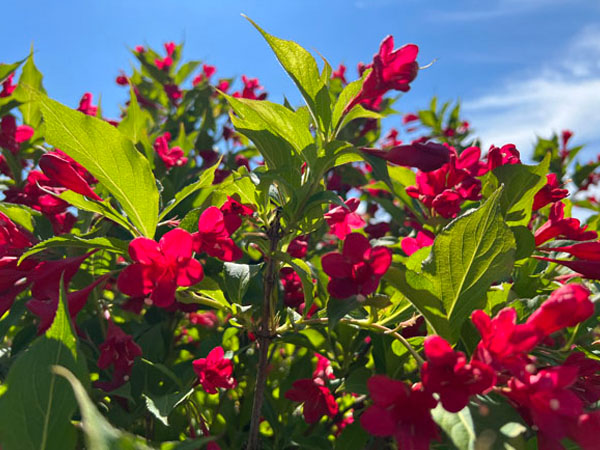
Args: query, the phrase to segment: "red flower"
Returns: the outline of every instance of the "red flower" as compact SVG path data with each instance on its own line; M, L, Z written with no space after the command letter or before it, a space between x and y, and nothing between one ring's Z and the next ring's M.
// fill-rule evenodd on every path
M357 198L351 198L346 201L344 206L331 207L329 211L323 216L330 227L330 232L338 237L338 238L343 239L354 229L365 227L366 223L356 211L361 201Z
M133 338L122 331L122 330L109 319L105 341L99 346L100 354L98 361L98 368L105 370L111 365L114 369L112 382L96 382L95 386L108 392L115 389L125 383L129 376L136 357L142 356L142 349L134 342Z
M528 319L526 324L532 326L544 337L549 335L566 327L571 327L588 319L594 313L594 305L589 299L590 292L583 286L578 284L568 284L552 292L550 296Z
M439 431L431 415L431 410L435 407L437 402L430 393L423 390L416 384L411 390L408 385L401 381L391 379L382 375L375 375L368 380L367 384L373 403L361 416L360 421L362 427L374 436L394 436L400 449L423 450L429 450L431 440L440 440Z
M198 227L199 231L193 235L194 239L194 248L197 253L205 252L210 256L218 258L224 261L234 261L239 259L244 255L231 238L231 234L237 230L241 223L239 216L236 214L230 214L224 215L219 208L213 206L206 209L199 218Z
M257 95L256 91L260 91L264 89L259 83L257 78L250 79L243 75L242 76L242 81L244 85L242 92L237 91L233 93L233 97L249 99L254 100L264 100L267 96L266 92Z
M176 48L176 44L173 42L168 42L163 44L166 52L168 56L172 56Z
M532 210L536 211L547 205L561 200L569 195L568 189L561 189L555 173L546 174L547 182L535 195Z
M347 84L347 81L345 77L346 67L344 64L340 64L337 70L333 71L332 74L332 79L339 79L343 84Z
M84 114L92 116L96 116L98 108L92 104L93 96L92 94L88 92L83 95L78 106L77 110L84 113Z
M5 115L0 122L0 146L10 151L15 155L19 150L20 144L28 140L34 135L34 129L27 125L23 125L17 126L15 117L11 115Z
M299 276L292 267L283 267L280 271L279 275L284 291L284 304L289 307L294 308L299 308L304 302L304 293L301 280Z
M203 269L200 263L192 257L193 238L191 234L184 230L177 228L166 233L158 243L151 239L143 237L136 238L129 244L129 254L134 263L124 269L119 276L117 282L118 287L124 294L136 297L149 295L154 304L161 307L169 307L175 300L175 293L177 286L191 286L203 280Z
M0 91L0 98L8 97L9 96L13 93L17 86L16 84L12 84L14 76L14 72L13 71L2 83L2 91Z
M118 85L125 86L129 85L129 81L126 75L122 72L121 73L119 76L117 76L116 80L115 80Z
M223 348L219 346L210 351L206 358L201 358L193 361L193 368L199 379L199 382L205 391L211 394L217 393L217 388L231 389L237 387L237 382L233 377L233 365L231 360L224 358L224 352Z
M514 404L527 422L536 426L539 434L540 441L557 444L564 438L569 436L570 432L569 423L576 422L583 411L583 403L570 388L577 381L578 370L575 366L559 366L541 370L536 374L528 374L520 379L512 378L508 384L509 390L504 393ZM543 448L554 448L552 447L539 447Z
M98 201L103 201L92 189L86 181L72 166L70 162L60 156L56 153L46 153L40 158L39 163L40 168L49 179L75 192Z
M218 317L213 311L207 311L202 313L190 313L189 318L190 322L195 325L199 325L206 328L214 328L218 325L219 321Z
M549 240L556 238L560 238L579 241L584 241L598 238L596 231L586 231L587 226L583 227L578 219L574 218L564 218L564 209L565 205L561 202L556 202L551 208L548 221L535 231L534 237L536 246L538 246Z
M179 100L183 97L183 94L179 87L175 84L165 84L164 87L165 92L170 100L175 106Z
M291 255L292 257L297 258L303 258L306 256L308 249L308 242L309 238L308 234L303 236L299 236L293 239L290 243L287 249L287 253Z
M417 121L419 120L419 116L415 114L411 113L408 113L404 115L402 121L403 124L406 124Z
M402 239L401 244L402 249L407 255L411 255L417 251L422 248L431 246L433 245L435 236L430 231L424 230L418 232L415 238L407 237Z
M489 149L488 154L488 170L492 170L499 166L506 165L512 165L521 163L520 158L520 153L513 144L507 144L500 148L493 146Z
M20 255L26 249L33 245L33 238L27 235L25 232L20 230L8 216L0 212L0 258L8 255L13 256Z
M317 364L312 376L314 380L315 379L319 378L324 381L327 379L335 379L335 374L334 376L333 370L331 366L331 362L326 358L318 353L314 353L317 359Z
M492 319L482 310L475 310L471 317L473 323L483 338L478 345L474 354L474 358L491 366L498 370L506 369L519 373L529 361L526 354L540 342L540 336L536 328L529 324L516 325L517 314L514 308L504 308Z
M167 170L175 166L182 166L186 164L188 160L188 158L184 156L183 150L179 146L169 148L170 133L167 132L157 138L154 144L154 148L157 153L163 162Z
M172 66L173 62L173 60L171 56L166 56L163 58L156 58L154 62L156 66L159 70L167 70Z
M379 53L375 55L372 63L367 68L371 66L372 70L367 76L361 90L348 106L345 111L349 111L355 105L366 100L368 101L383 95L391 89L406 92L410 90L410 83L416 78L419 68L416 58L418 53L418 46L411 44L406 45L398 49L394 50L394 41L392 36L387 36L382 42L380 46Z
M457 412L461 410L468 404L469 398L473 395L485 393L495 385L496 377L494 370L486 364L476 360L468 363L463 352L455 352L445 340L438 336L430 336L425 339L424 348L428 361L424 363L421 369L421 375L423 384L428 391L438 393L443 407L450 412Z
M209 81L212 76L216 71L216 70L215 66L204 64L203 67L203 73L195 77L192 82L193 86L195 86L205 80Z
M450 161L449 150L445 145L430 142L422 143L414 142L415 143L404 145L400 145L387 150L383 150L368 148L361 148L361 150L369 154L379 157L395 164L404 166L415 167L425 172L430 172L439 168Z
M323 256L321 261L324 272L330 277L328 288L329 294L336 298L347 298L357 294L368 295L376 291L381 278L389 268L392 258L392 253L388 248L381 246L371 247L370 243L362 234L352 233L347 236L344 242L343 253L331 252Z
M301 379L297 380L293 383L292 388L285 393L285 398L297 402L304 403L303 410L303 414L305 421L309 424L316 423L325 415L332 418L338 413L338 406L333 395L327 387L323 385L323 381L320 379Z
M220 209L224 216L226 222L236 223L235 229L239 228L242 222L241 217L250 217L254 214L254 210L252 206L248 206L241 203L234 198L227 195L227 200Z
M592 261L600 261L600 241L595 241L591 242L585 242L566 246L542 248L537 249L541 251L556 252L563 252L568 253L573 256L577 258Z
M370 239L377 239L383 237L386 233L390 231L390 225L385 222L378 222L380 223L371 224L365 227L364 230L368 235Z
M573 386L573 390L579 397L583 401L589 405L596 403L600 400L600 361L595 360L588 358L581 352L572 352L562 366L572 366L578 368L578 378Z

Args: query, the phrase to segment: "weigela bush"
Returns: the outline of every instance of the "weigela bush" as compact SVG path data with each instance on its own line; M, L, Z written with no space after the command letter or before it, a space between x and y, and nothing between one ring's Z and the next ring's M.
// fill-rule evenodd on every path
M599 202L594 196L600 162L581 163L570 130L537 142L529 165L515 145L501 142L484 152L457 104L432 102L430 108L396 117L392 108L418 78L417 45L396 47L389 35L369 64L360 64L355 81L342 64L335 71L325 59L320 69L314 57L296 43L275 38L256 26L302 95L303 106L273 103L256 77L222 78L217 67L198 61L182 62L182 46L169 41L159 51L138 45L132 52L137 64L131 73L120 72L115 81L130 92L119 119L106 119L90 93L84 93L76 110L48 98L32 55L17 63L0 65L0 167L3 199L0 205L0 443L2 450L91 448L230 449L385 449L600 448L600 354L597 348L598 316L595 311L600 279ZM573 206L588 210L586 223L573 216ZM397 128L382 128L382 119L398 124Z

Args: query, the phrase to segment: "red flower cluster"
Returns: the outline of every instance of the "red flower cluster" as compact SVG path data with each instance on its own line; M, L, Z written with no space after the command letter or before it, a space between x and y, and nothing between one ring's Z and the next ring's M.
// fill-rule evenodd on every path
M261 91L265 88L259 84L258 78L249 78L245 76L247 75L242 75L242 80L244 87L242 91L237 91L232 94L233 97L239 98L243 98L253 100L263 100L267 98L267 93L263 92L257 95L257 91Z
M140 237L133 240L129 246L129 254L134 263L125 268L118 277L117 286L122 293L135 297L144 297L149 295L154 304L160 307L168 307L175 302L175 292L178 286L191 286L201 281L204 275L202 265L192 257L193 247L193 236L183 229L177 228L166 233L158 243L151 239Z
M173 42L164 43L164 47L167 55L163 58L157 58L154 62L156 66L159 70L163 70L167 71L171 67L173 63L173 59L172 57L174 52L176 48L176 44Z
M360 294L365 295L372 294L377 289L380 280L391 264L392 254L388 248L380 246L372 247L367 239L363 235L356 233L351 233L345 239L342 253L331 252L323 256L321 262L324 271L330 278L327 290L331 296L341 299Z
M20 148L20 144L28 140L33 136L34 132L33 128L27 125L21 125L17 126L15 117L11 115L2 116L0 123L0 146L8 150L13 154L17 154Z
M171 134L167 132L155 139L154 148L155 150L163 162L167 170L168 170L175 166L182 166L186 164L188 160L188 158L184 156L183 150L179 146L169 148L169 142L171 138Z
M341 206L331 207L329 211L323 216L330 227L330 232L335 235L340 239L345 239L348 234L352 232L352 230L364 227L366 224L360 215L355 212L360 204L360 200L357 198L350 198L345 202L345 206Z
M212 76L216 71L216 67L211 65L203 64L203 72L195 77L192 82L193 86L196 86L204 81L209 81Z
M575 218L564 218L564 211L565 206L561 201L553 204L550 210L549 220L535 231L534 235L536 247L554 238L559 238L580 241L584 241L598 238L596 231L586 231L587 226L581 227L580 221Z
M193 361L193 368L198 377L200 384L207 393L212 394L217 393L217 388L231 389L237 387L237 382L233 377L233 365L231 360L224 358L224 351L222 347L218 346L210 351L206 358L201 358Z

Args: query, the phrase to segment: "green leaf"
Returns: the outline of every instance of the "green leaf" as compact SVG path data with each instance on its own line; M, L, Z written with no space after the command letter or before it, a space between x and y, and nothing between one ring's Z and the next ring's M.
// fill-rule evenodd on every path
M350 312L361 306L361 303L358 301L356 296L345 299L339 299L331 297L327 303L328 331L331 333L340 320Z
M52 324L44 336L37 338L31 347L18 358L11 368L6 381L8 388L4 396L0 398L0 441L4 450L23 450L70 449L75 448L76 440L75 430L70 421L76 407L75 399L66 381L58 378L51 371L51 366L61 365L69 368L77 374L79 378L88 380L87 371L84 359L79 356L77 341L70 319L67 308L63 282L61 277L59 298L56 315Z
M338 128L339 122L343 115L345 110L350 103L358 94L362 88L365 77L370 70L370 69L365 72L361 78L346 85L340 94L334 106L332 114L332 125L333 129L338 131L342 128Z
M149 450L150 448L144 443L142 439L130 434L114 428L99 412L88 396L85 389L78 379L68 370L60 366L53 366L53 373L65 378L71 386L76 398L81 413L83 429L86 443L87 450L105 450L109 449L122 450ZM60 439L61 435L56 437Z
M21 318L26 310L25 305L26 300L22 298L17 300L16 300L10 308L9 311L0 322L0 344L3 342L6 335L12 326L16 324Z
M88 116L67 107L36 91L35 98L41 109L46 128L45 136L49 144L59 148L82 165L118 200L129 219L143 235L152 238L156 229L158 213L158 193L153 175L148 162L135 148L132 142L124 136L113 126L97 118Z
M527 226L531 218L533 201L535 195L546 183L546 175L549 169L550 158L548 154L540 164L535 166L531 166L520 164L499 166L492 171L499 183L504 184L504 188L500 202L502 211L509 226Z
M295 42L277 38L267 33L262 29L252 20L246 17L263 36L272 49L280 63L299 89L309 108L318 122L319 127L325 134L329 130L331 119L330 99L326 84L328 80L321 77L317 64L313 56L307 51Z
M310 268L306 262L298 258L294 258L289 261L288 262L300 278L303 287L304 299L304 303L305 303L303 311L305 316L309 312L313 302L314 298L313 292L314 286L312 280L312 273Z
M451 413L443 409L442 405L438 404L436 408L432 410L432 416L434 420L444 431L452 441L458 450L473 450L475 447L476 435L472 417L469 408L467 407L457 413Z
M19 61L15 63L9 64L0 64L0 83L4 81L9 75L19 68L19 67L26 59L27 58L24 59Z
M117 212L108 201L99 202L88 198L72 191L67 190L56 196L81 210L97 213L114 222L120 225L129 231L135 236L136 232L135 228L128 222L126 218Z
M108 237L97 237L89 239L85 239L74 235L60 235L48 239L37 244L21 255L19 263L28 257L51 248L55 248L74 247L92 250L97 249L101 249L120 254L127 254L129 243L116 238Z
M35 65L33 55L33 45L29 56L20 75L17 88L14 94L17 99L23 103L19 108L23 116L23 121L35 129L40 125L42 116L39 107L36 102L31 90L20 86L30 86L40 93L46 93L42 83L43 78L42 74Z
M150 115L147 111L140 108L134 91L132 86L130 86L130 100L126 115L121 121L117 127L123 134L131 139L135 143L142 141L147 141L148 137L146 131L146 127L149 119L151 119Z
M30 232L34 232L34 217L38 217L41 215L39 212L32 209L26 206L7 203L0 203L0 211L10 218L14 223L22 227Z
M508 276L512 268L516 244L513 234L504 221L500 209L500 199L503 192L500 188L487 201L476 210L470 211L452 222L436 236L432 250L431 258L424 263L423 271L433 284L435 293L443 305L452 330L458 333L464 322L474 310L485 305L485 293L491 284ZM456 335L452 339L454 343L458 337Z
M191 395L195 391L191 389L186 392L178 392L159 396L147 395L143 394L147 409L159 420L166 426L169 426L168 417L171 412Z
M214 189L212 184L214 179L215 171L219 165L219 163L217 163L202 172L198 181L188 185L175 194L175 198L163 209L159 216L159 220L161 220L167 216L178 204L194 193L201 189L209 188Z
M250 265L246 264L241 264L226 262L224 266L225 287L228 295L231 302L241 304L248 287L250 280L257 275L262 268L263 264Z
M369 393L367 386L367 381L373 374L371 370L364 367L360 367L350 372L344 383L344 387L343 391L348 393L352 393L362 395L368 395Z

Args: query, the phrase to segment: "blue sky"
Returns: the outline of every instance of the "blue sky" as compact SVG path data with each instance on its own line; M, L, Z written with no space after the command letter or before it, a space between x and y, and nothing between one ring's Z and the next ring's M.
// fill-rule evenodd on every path
M86 90L100 96L106 116L115 117L127 93L113 82L120 69L128 69L133 59L128 50L138 44L160 47L165 40L185 41L184 58L199 59L218 67L217 76L257 76L275 102L284 95L295 100L294 88L260 36L239 14L244 12L272 34L297 41L307 49L321 53L334 65L342 61L348 65L353 78L358 61L369 62L385 35L394 34L396 46L411 42L420 46L419 62L424 65L437 60L429 69L421 71L411 90L396 106L404 113L426 105L433 94L444 100L461 99L468 119L487 145L512 142L527 154L536 134L547 135L551 130L572 129L576 134L575 143L587 143L589 156L600 151L600 3L596 0L455 0L451 2L434 0L168 0L38 0L34 1L11 1L3 5L3 25L0 30L3 46L0 62L13 62L27 55L30 44L34 42L36 63L44 74L46 88L51 96L73 107Z

